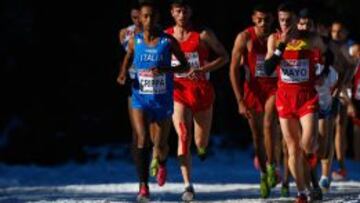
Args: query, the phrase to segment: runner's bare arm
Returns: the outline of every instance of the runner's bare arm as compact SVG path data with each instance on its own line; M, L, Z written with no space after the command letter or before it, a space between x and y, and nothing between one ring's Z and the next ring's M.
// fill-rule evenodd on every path
M276 45L276 41L275 34L271 34L268 39L267 48L267 54L266 54L264 66L265 66L265 72L267 75L271 75L275 70L280 61L282 56L282 52L284 51L286 44L284 43L280 43L277 48Z
M217 38L215 34L211 31L207 29L205 29L200 35L201 40L205 42L212 51L214 51L217 56L217 58L201 67L200 70L204 72L209 72L217 69L225 65L229 60L229 56L223 45Z
M275 36L276 35L272 34L268 37L267 46L267 53L265 59L270 59L274 53L275 49L276 49L276 45Z
M313 49L314 48L316 48L320 50L321 58L319 61L319 67L321 67L318 73L317 79L318 77L318 79L322 78L325 79L329 73L330 71L330 65L332 65L333 64L332 55L331 51L328 49L320 35L316 33L313 33L312 38Z
M120 45L121 44L125 43L124 42L126 29L125 31L125 29L121 29L118 36L119 38Z
M124 58L121 66L120 67L120 71L117 80L118 83L122 85L125 84L127 72L130 67L131 66L134 52L134 38L132 37L129 41L128 45L128 49Z
M243 65L241 61L243 59L246 48L247 40L246 32L239 33L235 40L234 45L232 52L229 75L230 76L230 80L237 102L239 102L243 100L243 84L240 79L240 69Z

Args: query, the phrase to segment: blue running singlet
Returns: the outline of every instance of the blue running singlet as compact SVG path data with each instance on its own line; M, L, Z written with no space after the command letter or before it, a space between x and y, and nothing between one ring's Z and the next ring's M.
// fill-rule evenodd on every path
M132 108L144 110L148 118L152 121L159 121L171 117L173 110L173 73L166 73L155 75L151 72L151 68L158 67L167 68L165 67L171 68L171 59L170 40L165 33L161 33L159 37L157 45L151 46L147 45L144 40L143 34L142 32L135 35L134 66L136 73L132 89Z

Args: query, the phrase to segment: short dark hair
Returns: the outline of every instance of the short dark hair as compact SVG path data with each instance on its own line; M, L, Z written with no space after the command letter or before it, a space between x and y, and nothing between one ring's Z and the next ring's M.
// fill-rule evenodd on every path
M131 7L131 10L139 10L140 9L139 2L137 1L132 1L131 5L130 9Z
M145 6L149 6L152 7L157 8L158 4L159 3L155 0L139 0L139 7L140 9Z
M301 18L312 18L312 16L310 10L308 8L304 8L300 10L298 15L300 19Z
M294 6L294 4L290 2L285 2L287 3L283 3L279 5L277 11L280 12L280 11L285 12L290 12L296 14L295 4Z
M270 7L264 4L256 4L253 8L253 13L258 12L267 13L271 13L271 11Z
M332 25L335 24L339 24L343 26L343 27L347 27L345 25L345 21L341 19L337 18L338 19L334 19L331 23Z
M170 0L170 5L173 6L187 6L192 7L192 4L190 0Z

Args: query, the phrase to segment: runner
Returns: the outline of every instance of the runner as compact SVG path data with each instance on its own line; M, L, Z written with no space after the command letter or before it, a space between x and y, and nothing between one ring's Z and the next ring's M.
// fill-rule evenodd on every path
M334 141L333 133L334 129L334 106L336 106L336 100L333 105L333 100L332 93L335 88L337 81L338 76L336 70L330 65L333 65L333 56L331 51L327 48L325 65L327 71L324 75L324 80L319 84L316 87L319 97L319 135L318 140L319 148L317 154L321 160L322 175L319 184L322 190L324 192L328 191L330 185L330 181L329 177L333 155ZM306 32L310 32L313 30L315 30L314 23L311 17L308 9L304 9L300 11L300 17L297 26L300 31ZM318 186L317 179L313 176L312 181L313 185Z
M173 81L172 72L188 72L188 64L184 55L181 51L178 43L174 38L157 29L156 24L158 16L158 9L152 1L146 1L141 3L140 8L140 20L143 26L143 32L137 34L129 40L128 51L124 59L119 79L120 84L125 84L127 71L131 64L131 57L134 56L134 68L136 72L135 82L132 87L132 107L135 133L137 138L137 146L135 150L135 161L139 179L139 193L137 199L138 202L144 202L148 201L150 196L148 184L148 174L150 150L147 143L150 137L153 144L153 163L157 163L155 169L159 186L165 185L166 175L166 160L168 152L168 148L167 139L171 123L171 116L173 112ZM180 65L171 68L171 54L174 54L176 58L180 61Z
M128 49L128 45L129 41L134 35L142 30L142 27L139 18L139 9L138 5L134 5L131 10L130 15L133 24L127 27L120 30L119 35L119 41L125 51L129 50ZM129 76L125 83L126 92L128 99L128 108L129 118L132 130L132 144L136 147L137 140L136 142L136 137L134 131L134 125L132 116L131 105L131 87L135 78L135 74L132 66L129 70ZM133 156L135 156L134 151L132 151ZM118 77L118 79L118 84L120 81ZM135 147L132 147L132 149L135 149ZM120 70L121 68L121 63L120 65Z
M274 126L276 126L275 117L275 97L277 78L275 72L272 76L267 76L264 71L264 61L267 50L267 39L270 32L270 28L272 20L271 12L261 4L253 9L252 19L254 26L250 27L239 33L235 41L231 59L230 74L231 84L237 100L239 113L243 116L248 119L249 125L251 129L255 151L255 155L258 160L261 172L260 177L260 189L261 197L265 198L269 196L271 187L275 187L277 183L277 179L274 160L274 148L275 132ZM240 69L244 66L246 74L246 80L243 85L240 80ZM268 161L268 165L266 167L266 161Z
M340 102L338 110L336 114L335 125L335 149L337 161L339 166L338 170L334 171L332 175L333 180L344 180L347 176L345 164L345 155L347 143L346 142L346 131L348 122L347 109L344 99L345 96L348 97L347 92L347 88L349 88L351 79L351 66L352 66L349 62L349 56L348 52L349 48L347 44L347 32L345 28L343 23L339 21L334 21L331 26L331 39L329 43L329 48L334 54L334 67L339 75L339 79L337 93L337 98Z
M349 105L348 106L348 115L352 118L353 126L353 132L354 160L360 161L360 148L357 146L360 146L360 44L353 44L355 45L351 46L350 53L352 57L356 60L358 65L357 66L354 71L352 91L352 100L351 100Z
M171 6L171 14L175 22L175 26L168 28L166 32L172 35L178 40L185 55L191 67L191 71L187 73L175 74L174 87L174 106L173 123L178 135L178 155L182 174L185 186L184 192L182 195L182 200L187 201L191 201L194 197L195 193L194 188L191 182L191 155L190 148L192 141L192 127L194 124L194 136L197 153L201 160L205 160L212 121L213 104L215 96L213 87L209 80L209 72L217 69L223 66L228 60L228 55L224 47L218 40L213 32L208 29L195 26L191 22L192 10L187 0L173 0ZM213 51L217 56L214 60L208 61L209 51ZM171 64L176 67L180 62L174 57Z
M271 34L268 40L268 51L265 63L265 70L268 75L272 75L276 68L279 79L278 82L278 89L276 95L276 105L279 115L280 123L283 135L288 149L289 157L289 167L297 186L298 194L295 202L308 202L307 198L309 187L309 173L311 168L313 171L317 161L316 154L316 142L318 126L317 120L318 100L315 84L320 75L322 77L323 71L316 75L318 65L321 61L322 55L325 49L320 37L312 33L299 31L296 27L296 17L293 6L290 3L279 5L278 12L279 22L282 32ZM312 189L312 194L321 194L321 190L315 192ZM321 197L317 195L316 199Z

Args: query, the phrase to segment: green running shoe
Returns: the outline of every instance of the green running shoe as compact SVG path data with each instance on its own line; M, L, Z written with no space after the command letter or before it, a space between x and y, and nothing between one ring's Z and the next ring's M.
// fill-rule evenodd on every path
M281 190L280 193L281 197L289 197L290 194L289 189L289 185L287 184L282 184Z
M154 177L157 176L158 171L159 167L159 162L157 158L153 158L151 162L150 169L150 175Z
M200 160L203 161L207 158L207 151L206 147L200 147L197 149L197 153Z
M263 198L265 198L269 197L270 193L270 188L267 181L267 176L266 174L262 174L261 176L260 189L260 196Z
M267 182L269 186L269 187L274 188L277 184L277 179L276 168L274 164L271 164L267 165Z

